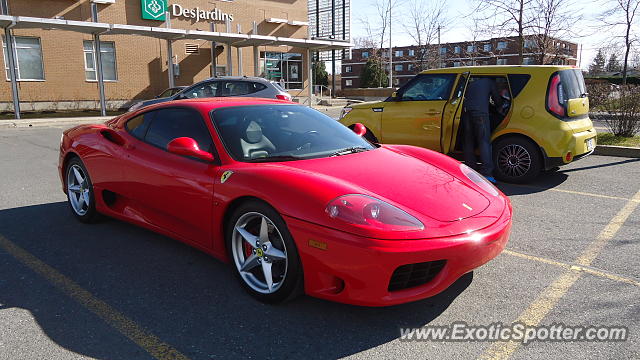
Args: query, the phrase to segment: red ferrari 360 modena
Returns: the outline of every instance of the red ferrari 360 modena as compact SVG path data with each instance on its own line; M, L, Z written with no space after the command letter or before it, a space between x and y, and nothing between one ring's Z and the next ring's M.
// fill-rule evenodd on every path
M474 171L449 157L426 149L411 146L371 144L362 138L364 128L356 126L355 132L315 110L286 101L264 99L228 98L183 100L150 106L97 125L83 125L64 131L60 148L59 171L72 213L82 222L93 222L99 213L136 224L189 244L231 264L241 284L249 293L263 302L281 302L302 293L334 301L367 306L385 306L426 298L441 292L466 273L494 258L504 248L510 233L512 210L508 198Z

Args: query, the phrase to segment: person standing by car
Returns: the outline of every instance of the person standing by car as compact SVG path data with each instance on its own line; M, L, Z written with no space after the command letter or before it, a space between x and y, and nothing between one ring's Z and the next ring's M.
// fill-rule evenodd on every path
M497 107L501 104L502 100L494 80L487 77L480 77L471 80L465 92L464 106L462 119L464 128L464 139L463 146L465 163L472 168L477 169L477 159L475 153L476 145L479 149L482 165L478 171L494 184L496 181L493 175L494 166L490 139L491 133L491 124L489 110L490 98L492 98Z

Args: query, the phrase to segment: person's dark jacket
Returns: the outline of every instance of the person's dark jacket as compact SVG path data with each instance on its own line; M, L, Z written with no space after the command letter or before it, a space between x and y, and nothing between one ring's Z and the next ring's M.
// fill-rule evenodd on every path
M493 79L487 78L478 78L468 84L465 94L464 106L466 111L472 113L485 114L489 114L489 101L490 97L493 98L494 102L500 102L501 98L495 82Z

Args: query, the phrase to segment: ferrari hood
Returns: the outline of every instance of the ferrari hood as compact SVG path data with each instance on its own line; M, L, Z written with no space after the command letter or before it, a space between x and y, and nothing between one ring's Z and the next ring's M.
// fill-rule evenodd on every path
M280 163L294 171L310 172L330 179L355 193L363 193L400 206L419 216L426 216L441 222L449 222L464 219L479 214L489 206L490 202L484 195L438 167L416 158L396 153L384 148L330 158Z

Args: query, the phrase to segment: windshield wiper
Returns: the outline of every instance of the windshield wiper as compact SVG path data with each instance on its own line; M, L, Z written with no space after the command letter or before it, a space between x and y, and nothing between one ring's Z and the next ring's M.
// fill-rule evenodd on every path
M296 156L290 155L275 155L277 156L273 156L258 158L248 160L248 162L270 162L287 161L291 161L303 159L304 158Z
M338 150L339 151L334 152L331 156L338 156L367 151L371 149L365 147L359 146L353 146L355 147L350 147Z

